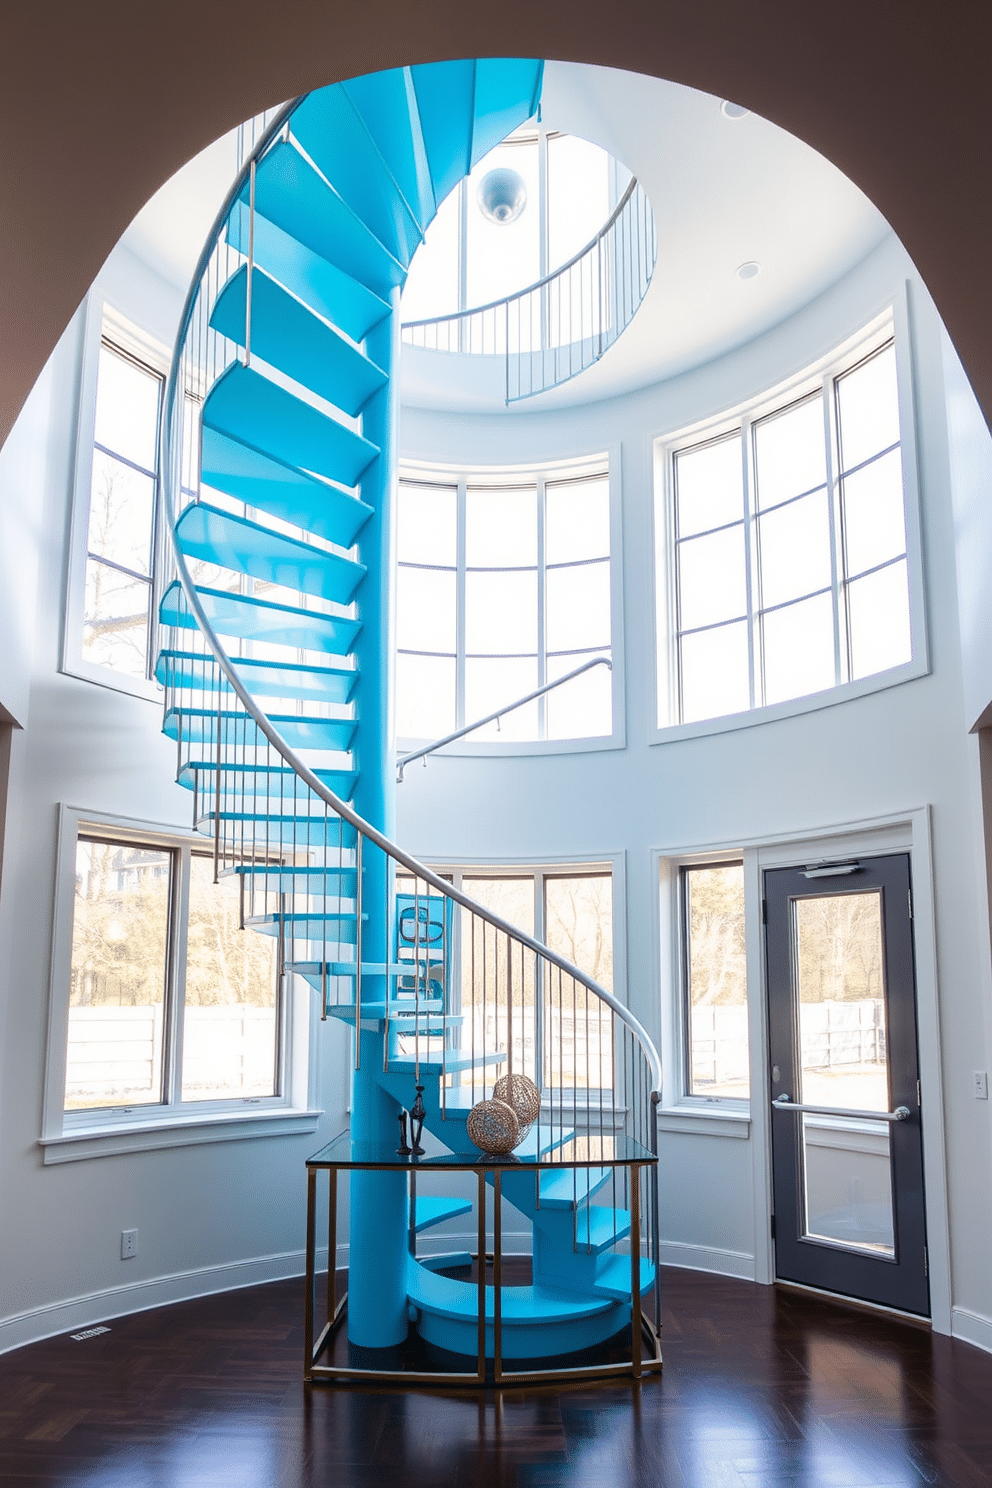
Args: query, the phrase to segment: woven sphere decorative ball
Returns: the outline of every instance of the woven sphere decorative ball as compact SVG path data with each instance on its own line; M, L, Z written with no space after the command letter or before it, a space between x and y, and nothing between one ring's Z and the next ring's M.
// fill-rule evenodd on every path
M478 1102L471 1110L467 1120L467 1130L470 1140L484 1153L495 1155L505 1155L510 1153L520 1140L520 1127L516 1114L510 1105L498 1099L486 1099Z
M500 1100L511 1106L516 1113L521 1130L520 1137L522 1139L539 1116L540 1108L540 1093L535 1083L526 1075L514 1072L497 1078L493 1091L493 1098Z

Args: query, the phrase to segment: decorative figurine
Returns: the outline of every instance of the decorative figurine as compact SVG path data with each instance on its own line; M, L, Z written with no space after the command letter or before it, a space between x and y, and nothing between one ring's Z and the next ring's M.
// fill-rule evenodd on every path
M467 1133L473 1144L485 1154L503 1156L509 1155L520 1140L520 1130L517 1115L513 1108L504 1101L494 1098L478 1101L470 1111L467 1121Z
M493 1090L493 1098L504 1102L514 1110L519 1124L519 1140L523 1141L540 1114L540 1093L537 1086L528 1076L515 1072L499 1077L496 1081Z
M421 1144L421 1139L426 1113L423 1101L424 1086L416 1085L416 1099L410 1110L410 1135L413 1155L423 1155L425 1151Z
M401 1144L397 1149L397 1155L404 1156L411 1155L412 1150L407 1141L407 1113L405 1109L399 1113L398 1119L400 1124L401 1138Z

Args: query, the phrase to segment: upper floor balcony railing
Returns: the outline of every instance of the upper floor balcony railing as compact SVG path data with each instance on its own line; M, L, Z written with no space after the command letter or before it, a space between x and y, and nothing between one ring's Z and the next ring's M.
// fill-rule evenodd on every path
M505 397L508 404L561 385L597 362L628 326L646 294L656 262L657 238L653 211L642 187L632 179L614 212L598 234L567 263L529 287L487 305L440 317L403 324L402 343L432 351L502 358L505 365Z

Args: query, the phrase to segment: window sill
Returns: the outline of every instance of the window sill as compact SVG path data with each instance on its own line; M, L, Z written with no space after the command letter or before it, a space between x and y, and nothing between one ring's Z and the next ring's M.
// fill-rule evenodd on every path
M681 724L674 724L656 728L650 740L651 744L663 744L744 729L816 711L879 692L928 675L930 671L928 659L923 656L886 671L794 699L754 708L747 711Z
M657 1120L659 1130L687 1134L726 1137L748 1140L750 1132L750 1112L745 1109L723 1109L715 1110L693 1105L658 1107Z
M80 658L64 664L59 668L61 674L137 698L155 703L161 708L164 691L161 685L154 679L139 678L116 672L110 668L94 665Z
M613 734L554 740L485 740L476 742L460 740L446 746L426 758L429 763L445 758L495 758L555 755L619 750L625 748L625 738L618 732ZM402 738L397 740L397 756L412 752L432 742L424 739ZM422 766L425 756L409 762L405 768L409 773Z
M238 1111L214 1115L147 1121L139 1124L94 1126L66 1131L59 1135L39 1138L45 1166L98 1157L234 1140L306 1134L315 1131L322 1111L293 1109L281 1110L268 1109L255 1113Z

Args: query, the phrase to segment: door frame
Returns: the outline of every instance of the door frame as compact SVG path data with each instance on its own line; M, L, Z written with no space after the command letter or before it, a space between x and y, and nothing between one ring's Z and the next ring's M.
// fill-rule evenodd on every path
M759 995L750 997L749 1030L751 1041L751 1108L755 1193L755 1280L775 1282L774 1242L771 1235L772 1187L771 1120L768 1096L768 1002L761 903L764 870L814 862L907 853L910 859L913 900L912 932L915 955L924 1176L932 1328L939 1333L951 1333L950 1258L933 881L931 813L928 805L896 816L840 825L807 834L773 837L744 847L745 889L749 910L748 943L748 981Z

